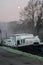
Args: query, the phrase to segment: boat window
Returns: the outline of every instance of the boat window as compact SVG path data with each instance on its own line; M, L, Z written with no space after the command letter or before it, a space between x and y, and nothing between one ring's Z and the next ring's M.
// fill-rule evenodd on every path
M22 44L22 39L21 42Z
M25 39L23 39L23 43L25 43Z
M10 42L12 41L7 41Z
M23 39L22 38L21 43L25 43L25 39Z

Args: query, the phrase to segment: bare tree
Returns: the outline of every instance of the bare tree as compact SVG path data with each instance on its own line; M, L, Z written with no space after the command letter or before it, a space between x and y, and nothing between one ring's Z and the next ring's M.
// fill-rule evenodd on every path
M41 24L39 22L38 24L39 18L40 20L42 15L41 14L42 10L41 12L42 6L42 0L29 0L28 4L24 9L22 12L20 12L22 22L23 20L28 20L28 22L31 22L32 21L34 27L34 31L36 27L36 25L37 25ZM40 21L41 23L41 20ZM26 22L27 21L25 21L25 22ZM38 27L39 27L39 26L38 25ZM37 29L38 29L38 28L37 27ZM35 31L35 32L36 32L37 31Z
M36 28L37 30L37 34L39 34L39 32L43 25L42 24L42 20L43 14L42 16L43 12L42 10L43 8L43 0L42 2L42 6L39 0L39 5L41 5L40 10L38 17ZM37 13L38 15L38 12Z

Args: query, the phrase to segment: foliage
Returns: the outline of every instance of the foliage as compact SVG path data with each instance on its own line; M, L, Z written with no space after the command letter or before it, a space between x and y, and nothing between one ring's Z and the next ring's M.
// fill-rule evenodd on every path
M20 11L21 19L20 20L25 23L31 22L31 20L33 24L32 24L34 27L34 29L38 28L37 29L37 34L39 30L41 25L40 23L42 23L41 19L42 15L42 10L43 6L42 8L43 1L41 0L29 0L28 4L25 8L24 6L24 9L21 13ZM36 31L35 31L35 32L36 32Z

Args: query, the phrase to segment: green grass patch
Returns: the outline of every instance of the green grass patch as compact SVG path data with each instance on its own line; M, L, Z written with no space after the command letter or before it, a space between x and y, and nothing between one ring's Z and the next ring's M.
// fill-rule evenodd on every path
M2 46L4 47L0 47L10 52L21 55L31 58L37 59L43 61L43 57L35 55L29 53L23 52L15 49L11 49L13 48Z

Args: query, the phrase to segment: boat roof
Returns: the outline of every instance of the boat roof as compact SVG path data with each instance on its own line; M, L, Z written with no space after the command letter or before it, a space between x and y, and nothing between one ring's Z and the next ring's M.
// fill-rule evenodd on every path
M28 36L33 36L33 34L23 33L19 34L14 34L14 36L20 36L24 35L25 36L30 35Z

